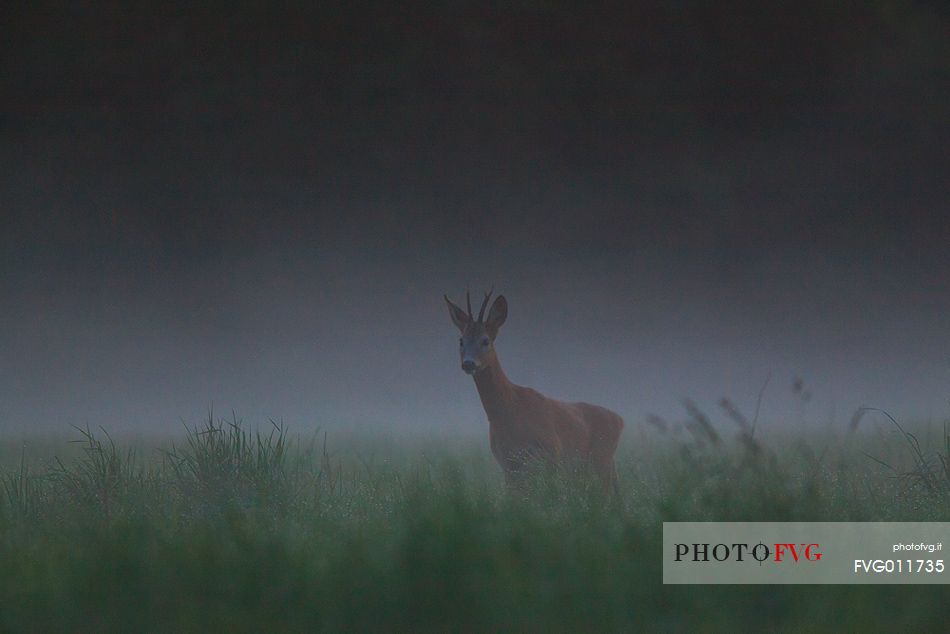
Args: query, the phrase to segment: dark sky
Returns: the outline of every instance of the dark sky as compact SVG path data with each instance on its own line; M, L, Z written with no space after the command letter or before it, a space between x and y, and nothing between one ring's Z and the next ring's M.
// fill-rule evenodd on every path
M282 417L296 425L484 429L471 381L458 372L454 336L440 297L496 285L512 307L498 350L512 378L558 396L602 402L637 423L650 411L675 419L687 395L711 410L724 394L749 410L766 376L772 375L765 411L778 423L845 418L860 404L877 405L907 416L944 416L950 409L950 340L946 283L950 278L950 13L941 2L598 2L580 10L561 2L332 3L30 2L2 8L0 191L0 427L54 431L89 422L117 430L177 428L179 419L197 420L210 404L259 420ZM816 396L798 404L789 385L800 375Z

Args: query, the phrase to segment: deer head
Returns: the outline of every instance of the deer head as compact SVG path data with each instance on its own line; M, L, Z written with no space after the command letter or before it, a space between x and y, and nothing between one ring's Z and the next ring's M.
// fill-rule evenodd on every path
M485 320L485 310L492 293L490 290L485 296L480 308L477 321L473 315L469 293L466 292L467 313L450 301L447 296L443 296L449 308L450 317L460 332L459 349L462 370L468 374L473 375L483 369L492 362L495 354L493 344L500 328L507 316L507 302L503 294L495 298Z

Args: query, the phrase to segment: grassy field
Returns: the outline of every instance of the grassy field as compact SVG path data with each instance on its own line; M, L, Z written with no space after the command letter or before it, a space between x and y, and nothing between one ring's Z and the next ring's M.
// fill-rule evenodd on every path
M661 523L670 520L950 521L949 439L945 425L916 426L910 434L881 413L854 423L859 429L763 436L739 422L736 434L706 428L699 412L690 424L673 428L658 420L645 428L630 425L618 459L622 482L622 504L602 498L593 484L564 482L555 476L540 476L530 493L507 493L485 442L399 443L383 439L345 440L335 450L333 435L302 438L265 424L258 432L240 424L209 420L171 444L113 443L103 431L75 432L76 444L50 439L0 440L0 631L550 631L936 631L946 625L950 603L947 586L663 586L661 580Z

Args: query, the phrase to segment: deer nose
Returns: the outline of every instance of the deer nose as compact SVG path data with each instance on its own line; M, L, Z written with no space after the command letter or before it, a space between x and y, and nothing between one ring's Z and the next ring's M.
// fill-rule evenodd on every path
M463 371L469 374L475 373L476 366L475 362L471 360L464 360L461 365Z

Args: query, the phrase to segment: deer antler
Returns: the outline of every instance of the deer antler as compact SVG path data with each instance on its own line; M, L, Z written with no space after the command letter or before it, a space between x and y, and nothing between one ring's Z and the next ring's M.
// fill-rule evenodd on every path
M491 290L485 294L485 296L481 306L478 318L478 322L481 323L483 320L485 310L488 304L488 302L493 292L493 285Z
M472 321L474 320L470 299L470 294L468 289L466 289L466 301L469 320Z

